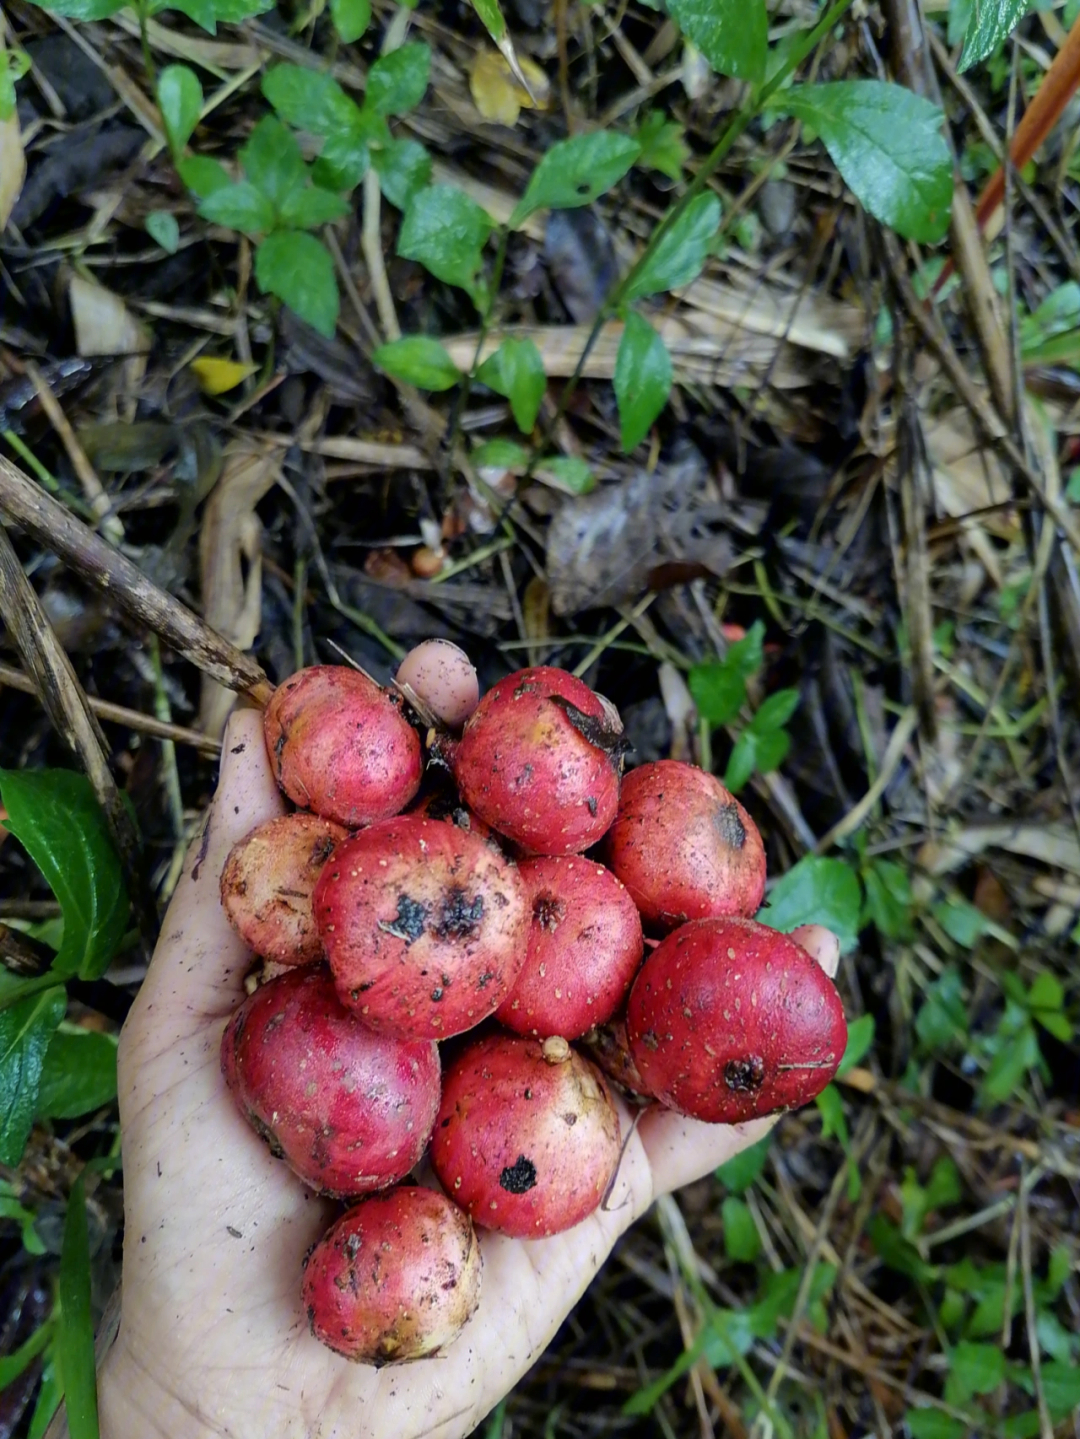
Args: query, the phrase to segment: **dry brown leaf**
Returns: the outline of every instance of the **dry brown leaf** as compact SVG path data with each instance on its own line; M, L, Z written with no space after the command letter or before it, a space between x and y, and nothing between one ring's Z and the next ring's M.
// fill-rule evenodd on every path
M70 280L68 293L78 356L83 357L146 354L151 348L151 337L148 329L134 318L121 297L92 281L74 274Z
M978 855L991 848L1001 849L1053 867L1080 874L1080 845L1071 826L1065 823L1052 823L1016 821L969 826L939 841L930 841L921 848L916 859L917 868L939 876L961 868Z
M470 92L477 109L484 119L508 126L515 124L522 109L546 109L550 99L550 83L544 71L528 57L518 57L519 66L528 84L527 90L515 76L506 58L500 53L485 48L478 53L469 71Z
M270 448L239 442L226 448L222 473L206 505L199 540L203 616L207 623L243 650L251 647L261 626L261 549L262 527L255 508L280 475L281 455ZM199 728L210 737L221 738L235 696L205 674L202 679Z

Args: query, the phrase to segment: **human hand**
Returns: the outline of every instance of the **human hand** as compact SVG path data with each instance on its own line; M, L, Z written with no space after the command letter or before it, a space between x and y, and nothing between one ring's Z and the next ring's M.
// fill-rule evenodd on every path
M661 1195L701 1177L765 1135L775 1117L735 1127L708 1125L654 1107L646 1111L628 1142L607 1205L568 1233L529 1242L481 1231L484 1266L480 1306L458 1339L439 1356L381 1370L349 1363L311 1338L299 1296L303 1258L340 1209L315 1195L267 1150L238 1113L220 1074L219 1051L223 1027L243 997L243 977L252 959L221 911L218 884L231 845L284 808L267 760L258 712L235 713L226 732L220 783L201 837L192 846L147 977L120 1036L119 1087L124 1163L125 1229L121 1328L98 1379L102 1439L377 1439L456 1439L469 1433L542 1353L623 1232ZM810 926L795 935L831 975L838 963L838 943L827 931ZM631 1131L631 1114L619 1105L623 1136Z

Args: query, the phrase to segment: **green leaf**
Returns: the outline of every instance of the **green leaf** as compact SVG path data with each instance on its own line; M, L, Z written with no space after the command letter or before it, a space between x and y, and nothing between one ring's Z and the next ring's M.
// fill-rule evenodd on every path
M973 905L963 900L953 900L932 905L933 916L949 936L958 944L965 948L971 948L986 931L987 923L985 916Z
M721 1212L722 1216L724 1247L728 1258L740 1262L754 1262L762 1250L762 1241L751 1211L742 1199L729 1196L724 1199Z
M19 1164L35 1114L40 1079L46 1051L66 1008L66 993L61 986L25 998L0 1011L0 1163L12 1166Z
M71 1191L65 1224L58 1281L60 1308L56 1355L65 1398L70 1439L99 1439L93 1326L91 1311L91 1286L84 1178L81 1174Z
M371 355L374 363L392 377L430 391L444 391L454 386L461 378L461 374L445 349L438 341L424 336L409 336L384 344Z
M700 273L716 235L720 219L720 202L714 194L708 193L697 196L687 207L663 232L651 253L646 253L639 266L632 273L624 297L628 303L653 294L680 288L692 282Z
M793 716L800 702L800 692L796 689L783 689L767 697L755 714L750 727L759 736L782 729Z
M509 400L515 421L522 433L530 434L535 424L546 389L546 376L540 351L532 340L507 337L477 370L477 380Z
M867 1222L867 1232L876 1253L890 1269L905 1275L919 1283L927 1283L932 1281L937 1271L923 1259L913 1244L903 1238L899 1230L881 1214L873 1214Z
M340 85L327 74L291 64L281 64L268 71L263 77L261 84L263 95L282 119L297 128L314 135L332 135L356 126L360 115L359 107L348 97Z
M41 1074L37 1105L37 1116L62 1119L76 1118L111 1103L117 1094L117 1042L111 1035L79 1029L71 1032L60 1030L54 1034L46 1052Z
M52 967L58 975L94 979L102 975L112 961L125 931L129 907L122 866L113 844L105 817L86 776L68 770L0 771L0 800L7 808L6 828L21 841L49 884L64 914L63 942Z
M764 1169L772 1141L772 1135L767 1135L759 1141L743 1150L718 1168L715 1172L717 1178L731 1193L741 1195L759 1178Z
M370 0L330 0L331 17L339 36L344 43L349 44L359 39L367 30L371 17L371 9Z
M32 1L49 12L82 21L95 21L109 18L120 10L129 0L49 0L48 5L39 0Z
M400 210L406 211L416 194L431 182L432 160L427 150L416 141L396 138L383 147L372 152L371 162L378 175L383 196Z
M170 211L156 210L147 214L145 225L147 232L160 247L169 254L176 254L180 240L180 230L175 216Z
M275 0L150 0L149 13L154 15L166 9L175 9L186 15L202 28L212 35L216 34L217 23L239 23L246 19L274 8Z
M760 735L751 724L747 732L753 737L755 749L755 767L758 773L767 774L778 768L790 750L791 736L786 730L770 731Z
M38 1395L26 1439L45 1439L45 1434L63 1397L56 1365L50 1350L43 1366Z
M530 178L524 195L512 213L508 225L515 230L535 211L546 208L573 208L590 204L613 187L628 172L641 152L637 141L615 132L601 130L576 136L553 145L543 157Z
M506 35L506 23L496 0L472 0L473 5L476 12L493 40L497 43Z
M1053 1418L1058 1422L1067 1417L1080 1405L1080 1369L1056 1360L1042 1366L1041 1375L1046 1402Z
M815 1099L815 1103L822 1117L822 1139L835 1136L845 1150L849 1147L850 1139L842 1095L835 1085L830 1083Z
M379 138L374 132L376 126L386 129L385 122L378 117L365 116L362 120L328 137L312 167L312 178L317 185L330 191L349 191L361 182L368 170L371 159L373 140Z
M275 295L321 334L330 339L334 336L339 310L339 297L332 258L324 246L313 236L294 230L281 230L267 236L255 251L255 275L263 292Z
M971 1396L992 1392L1005 1376L1005 1357L999 1346L983 1343L961 1342L956 1345L949 1356L951 1388L954 1396L951 1401L959 1406L966 1403Z
M746 679L750 678L760 670L764 660L763 647L766 626L759 620L753 623L743 638L732 643L729 647L723 663Z
M861 894L858 876L846 863L838 859L812 856L800 861L774 885L768 896L766 905L757 916L759 921L782 932L788 932L804 924L820 924L833 931L840 940L842 950L853 946L857 937L861 902Z
M906 869L892 860L874 859L864 869L862 875L866 893L866 916L884 937L895 940L909 939L912 931L910 918L911 906L910 878Z
M245 176L272 205L279 207L290 194L305 183L306 169L296 137L289 128L274 116L264 116L255 126L247 142L239 151L238 158Z
M1036 977L1026 998L1026 1004L1034 1019L1045 1029L1062 1043L1070 1043L1073 1036L1073 1026L1064 1012L1064 991L1061 981L1049 971L1042 971Z
M614 373L614 386L620 420L622 448L628 454L642 441L665 406L672 386L673 374L671 358L662 338L645 319L631 310L627 316L617 356Z
M422 264L438 279L464 289L478 302L481 290L482 251L495 224L490 216L464 192L454 186L434 185L418 190L404 216L398 242L398 255Z
M837 1077L842 1077L858 1064L868 1053L874 1042L876 1026L874 1016L867 1014L850 1021L848 1025L848 1036L845 1051L837 1070Z
M799 85L777 95L774 108L804 121L817 132L849 188L872 215L905 238L932 244L945 236L950 223L953 181L952 160L941 130L943 113L926 99L899 85L871 79Z
M250 234L267 233L273 228L275 218L272 203L250 182L245 180L217 189L200 200L197 211L204 219Z
M1038 1064L1041 1056L1034 1026L1028 1021L1015 1033L1002 1038L998 1049L987 1070L980 1087L980 1096L987 1104L1000 1103L1013 1097L1026 1078L1028 1071Z
M556 455L543 458L537 465L537 478L568 494L575 495L583 495L591 492L595 487L595 478L589 465L579 456L567 456Z
M308 229L320 226L349 213L351 207L340 195L315 185L293 190L282 202L279 208L280 222L285 226L297 229Z
M425 42L411 42L377 59L369 71L365 97L365 107L380 116L401 115L419 104L427 88L430 73L431 49Z
M724 726L737 716L746 698L746 682L742 675L725 663L712 663L693 666L689 673L688 683L699 717L712 726Z
M189 190L199 199L203 199L227 187L233 183L221 163L209 157L193 156L181 160L177 167L181 178Z
M12 1384L46 1348L53 1336L54 1328L51 1320L47 1320L11 1353L0 1355L0 1392Z
M178 158L189 140L198 122L203 103L203 93L199 80L193 71L185 65L173 64L160 71L157 84L157 100L166 134L174 159Z
M764 0L669 0L668 9L680 30L703 54L715 72L757 84L764 77L768 39L768 19Z
M656 170L676 182L681 180L684 168L691 152L684 138L684 127L670 120L660 110L647 113L635 136L642 150L637 162L639 168Z
M976 0L972 7L964 37L963 47L958 72L963 73L992 54L1027 13L1035 7L1035 0Z
M1022 352L1026 358L1048 341L1077 328L1080 324L1080 283L1070 281L1058 287L1038 306L1036 310L1021 321L1020 336Z
M504 470L509 469L519 469L523 471L528 467L529 453L520 445L513 441L497 438L478 446L470 455L471 463L478 469L488 468Z
M912 1439L968 1439L968 1427L965 1423L941 1411L931 1408L920 1408L907 1410L904 1417L904 1422Z
M925 1000L915 1016L915 1031L923 1047L931 1052L944 1053L954 1046L966 1042L968 1031L967 1011L963 995L963 980L958 966L950 965L945 968L939 978L928 987Z
M0 1218L16 1221L20 1227L23 1246L30 1255L39 1256L45 1253L45 1247L35 1229L35 1214L23 1206L15 1196L13 1186L0 1179ZM4 1388L4 1382L0 1379L0 1391ZM0 1359L0 1367L4 1361Z
M724 786L736 795L744 786L754 772L757 761L757 740L753 733L748 730L740 735L734 746L725 771Z

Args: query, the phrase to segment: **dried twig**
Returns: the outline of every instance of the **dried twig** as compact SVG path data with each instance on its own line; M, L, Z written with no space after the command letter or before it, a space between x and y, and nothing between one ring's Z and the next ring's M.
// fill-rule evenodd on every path
M186 607L153 584L131 561L104 541L37 486L15 465L0 455L0 508L38 541L65 561L80 577L109 594L131 619L154 630L166 643L207 674L264 706L274 689L259 665L197 618Z

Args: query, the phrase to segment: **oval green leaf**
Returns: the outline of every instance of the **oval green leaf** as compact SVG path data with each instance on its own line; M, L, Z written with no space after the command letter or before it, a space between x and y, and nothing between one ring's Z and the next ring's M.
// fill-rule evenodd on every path
M250 234L266 233L274 226L274 211L270 202L251 182L245 181L233 182L203 197L198 206L198 213L207 220Z
M38 994L30 995L0 1011L0 1163L10 1166L19 1164L36 1112L41 1074L47 1050L66 1009L66 993L62 987L55 987Z
M533 430L546 389L547 379L541 354L532 339L505 338L498 348L477 370L478 381L508 399L516 424L523 433L528 434Z
M360 108L348 97L340 85L327 74L290 64L281 64L268 71L263 78L261 87L264 96L281 118L297 128L315 135L331 135L347 129L359 122Z
M756 916L760 922L785 933L805 924L821 924L836 934L845 950L853 946L857 937L861 910L861 888L857 875L848 865L839 859L811 856L801 860L771 888L765 907Z
M400 210L407 210L416 194L430 184L432 169L432 157L420 143L412 140L395 138L371 154L372 165L379 177L383 197Z
M765 0L668 0L668 11L682 32L702 53L716 73L755 83L760 82L765 72L768 37L768 21Z
M551 147L533 172L524 195L510 217L509 226L516 229L535 211L546 208L575 208L589 204L608 191L628 172L640 154L641 146L629 136L607 131L597 131L570 138Z
M629 276L624 297L629 302L657 293L661 293L689 284L700 274L718 229L721 211L719 201L715 195L708 193L697 196L658 238Z
M129 907L122 866L112 841L108 826L88 779L82 774L64 770L0 771L0 802L7 808L5 827L20 840L42 873L59 902L64 916L63 939L52 968L60 975L92 979L100 977L111 963L126 929Z
M963 73L992 54L1026 14L1035 8L1035 0L978 0L972 5L963 40L963 46L958 72Z
M157 98L167 139L174 158L180 155L191 136L198 122L203 102L203 92L198 78L188 66L171 64L160 72L157 87Z
M372 356L373 362L392 377L430 391L444 391L459 382L461 375L447 351L438 341L422 336L408 336L388 343L376 350Z
M340 303L332 258L324 246L313 236L294 230L281 230L267 236L257 248L255 258L256 279L262 291L275 295L322 335L332 339L335 332Z
M54 1033L44 1057L37 1100L37 1116L61 1119L77 1118L111 1103L117 1092L117 1041L111 1035L70 1027L72 1032L62 1030Z
M367 29L371 18L370 0L330 0L331 17L339 36L344 43L353 43L363 35Z
M146 231L167 254L175 254L179 248L180 236L179 226L175 216L170 211L156 210L148 213L145 223Z
M671 358L662 339L644 318L632 311L628 315L617 355L614 373L614 385L620 421L623 452L629 453L641 442L666 404L670 393L673 377Z
M495 224L486 212L461 190L453 186L437 185L419 189L414 196L403 219L397 247L399 256L419 262L437 278L466 290L475 300L477 296L483 248Z
M70 1439L99 1439L94 1339L91 1305L91 1284L84 1176L80 1175L69 1196L58 1278L60 1317L57 1336L56 1355L64 1391Z
M402 114L418 105L426 90L430 72L431 48L424 42L413 42L402 46L377 60L369 71L365 97L365 108L382 117Z
M778 96L772 108L802 120L817 132L848 186L870 214L905 238L931 244L944 237L950 223L954 171L948 146L941 132L943 116L939 108L902 86L872 79L796 86Z

